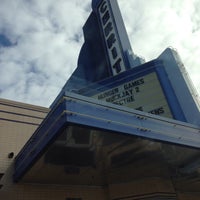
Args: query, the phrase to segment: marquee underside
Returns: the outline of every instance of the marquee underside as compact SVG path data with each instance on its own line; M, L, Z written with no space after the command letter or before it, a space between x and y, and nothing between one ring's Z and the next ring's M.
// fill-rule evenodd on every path
M193 125L135 110L123 107L74 94L66 93L52 110L36 131L16 158L14 177L14 181L27 182L75 185L90 185L103 186L108 184L129 181L142 176L152 176L159 177L170 173L173 177L175 173L182 178L186 178L190 175L197 172L200 165L200 160L198 160L200 143L199 128ZM197 179L199 175L194 177Z

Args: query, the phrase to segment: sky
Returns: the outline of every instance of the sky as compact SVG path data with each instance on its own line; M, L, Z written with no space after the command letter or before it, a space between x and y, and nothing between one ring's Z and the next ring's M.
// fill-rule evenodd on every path
M80 49L84 41L82 27L87 19L91 11L91 0L0 0L0 98L8 99L41 106L49 107L60 91L65 83L77 66L77 61ZM200 54L200 0L167 0L163 1L157 0L118 0L124 21L134 53L142 57L147 61L157 58L167 47L172 47L177 50L191 79L199 95L200 93L200 62L199 58Z

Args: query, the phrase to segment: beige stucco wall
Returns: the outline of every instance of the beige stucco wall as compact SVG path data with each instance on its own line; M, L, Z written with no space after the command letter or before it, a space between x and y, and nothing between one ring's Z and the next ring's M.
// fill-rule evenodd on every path
M81 200L108 200L108 196L107 191L105 188L101 187L97 187L75 186L56 185L46 184L20 184L22 183L14 184L12 182L12 176L11 178L12 168L5 178L6 184L0 191L0 199L5 200L67 200L68 197L70 200L73 198L81 198Z
M99 200L106 199L106 189L101 187L87 187L79 186L71 187L73 186L56 185L44 184L46 185L36 184L29 184L13 183L12 178L14 163L14 159L24 145L34 132L45 117L49 111L49 109L41 107L12 101L3 99L0 99L0 165L0 174L3 175L0 181L0 199L5 200L48 200L72 198L81 198L90 200L94 199ZM14 158L8 158L9 153L14 153Z
M18 153L33 133L44 118L49 111L49 109L37 106L16 102L11 101L3 99L0 99L0 153L1 151L0 158L0 173L4 173L13 161L14 158ZM9 153L14 153L14 157L12 158L8 158Z

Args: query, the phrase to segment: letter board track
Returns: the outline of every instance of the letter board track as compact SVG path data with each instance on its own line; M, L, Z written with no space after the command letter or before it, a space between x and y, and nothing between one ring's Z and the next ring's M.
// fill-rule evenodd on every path
M127 107L146 112L153 114L176 119L183 121L185 120L172 89L169 81L167 81L167 76L163 75L164 69L161 62L160 64L159 61L152 61L150 62L122 73L118 75L92 85L79 91L78 93L83 95L92 97L99 100ZM173 108L176 103L176 110L173 110ZM171 93L168 92L170 89Z

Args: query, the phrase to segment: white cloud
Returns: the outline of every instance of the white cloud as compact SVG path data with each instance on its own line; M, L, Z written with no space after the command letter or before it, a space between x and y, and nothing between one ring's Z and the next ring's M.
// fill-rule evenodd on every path
M56 96L76 66L78 55L83 42L82 31L82 27L89 14L90 2L78 0L74 1L59 0L55 2L52 0L44 1L36 0L32 1L22 0L10 0L12 1L3 0L1 2L0 13L0 33L5 34L8 39L14 44L12 47L0 49L0 63L1 67L0 72L2 77L0 81L0 87L1 97L45 106L49 106ZM75 35L80 37L75 37Z
M200 94L200 82L199 73L200 75L199 61L200 45L198 41L200 34L200 0L170 0L166 1L154 0L148 0L150 1L142 0L138 1L132 0L128 1L124 0L119 0L119 2L123 16L125 22L132 46L134 52L139 55L145 58L147 61L155 58L166 48L170 46L177 50L190 76L192 81Z
M92 0L56 0L58 1L50 0L1 0L0 13L0 34L4 34L11 42L14 45L10 47L0 47L0 72L1 76L0 83L0 97L45 106L49 106L55 98L66 81L76 67L79 52L83 41L82 28L91 10L90 5ZM177 49L195 85L200 93L200 80L198 75L200 71L198 58L200 54L200 46L198 43L200 36L200 0L170 0L166 1L154 0L119 0L124 19L129 35L132 47L135 53L143 57L147 60L153 59L159 56L166 47L171 46Z

